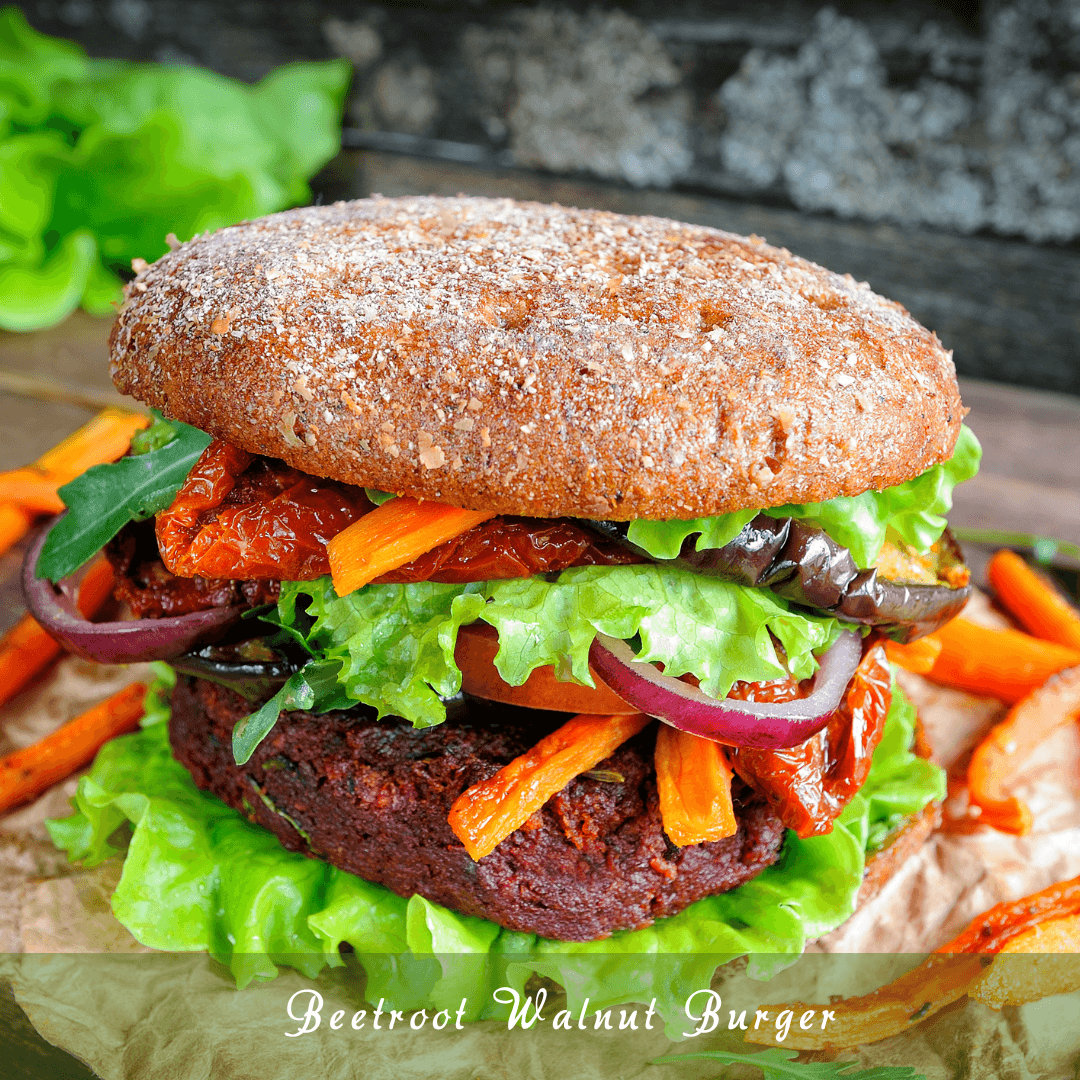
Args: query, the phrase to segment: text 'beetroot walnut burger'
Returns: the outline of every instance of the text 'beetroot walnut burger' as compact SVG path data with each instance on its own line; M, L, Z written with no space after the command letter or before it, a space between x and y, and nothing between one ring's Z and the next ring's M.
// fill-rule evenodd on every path
M967 572L944 523L954 484L975 474L980 450L965 427L950 354L896 302L761 241L676 222L479 198L376 198L279 214L192 240L137 273L110 340L115 385L163 413L123 461L95 469L63 491L69 510L31 557L28 590L35 613L85 655L102 660L167 659L179 673L167 729L161 723L106 748L55 837L75 858L93 862L125 818L135 837L113 909L142 942L164 948L207 948L246 978L271 970L236 955L306 953L333 962L342 941L362 950L538 950L569 958L614 933L620 952L792 953L851 914L871 856L944 795L942 773L911 752L915 712L892 685L883 639L912 640L955 616L968 597ZM67 594L47 584L72 574L104 545L136 621L93 626L75 621Z

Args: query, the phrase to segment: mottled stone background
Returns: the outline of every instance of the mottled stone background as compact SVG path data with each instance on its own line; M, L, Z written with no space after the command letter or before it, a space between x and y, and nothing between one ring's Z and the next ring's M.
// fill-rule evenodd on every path
M958 349L958 363L970 373L1080 393L1080 0L1009 0L833 3L781 0L512 3L470 0L380 5L312 0L38 0L20 5L36 28L75 38L93 54L196 63L249 81L292 59L345 56L357 71L346 113L345 147L442 160L483 169L515 169L735 200L840 221L898 226L907 235L927 230L949 237L1005 238L1043 246L1019 285L1010 278L990 287L997 305L1015 302L1016 324L993 346ZM957 246L954 259L928 271L938 281L960 274L971 253ZM959 286L958 319L979 322L972 290ZM977 250L1010 266L1019 258L1013 245ZM350 193L339 169L326 194Z

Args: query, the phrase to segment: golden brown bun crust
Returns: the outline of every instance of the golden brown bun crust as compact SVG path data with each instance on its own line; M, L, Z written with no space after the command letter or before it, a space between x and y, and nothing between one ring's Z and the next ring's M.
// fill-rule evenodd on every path
M289 211L194 239L138 273L111 337L112 375L119 390L245 449L278 457L305 471L389 491L515 515L680 518L851 495L900 483L950 456L963 416L950 353L903 309L856 282L751 238L665 220L487 199L417 197L367 200Z

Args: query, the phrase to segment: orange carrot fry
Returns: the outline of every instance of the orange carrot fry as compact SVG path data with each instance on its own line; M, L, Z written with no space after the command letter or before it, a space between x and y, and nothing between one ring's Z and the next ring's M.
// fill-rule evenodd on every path
M89 422L39 458L34 467L60 486L80 475L92 466L116 460L126 452L134 435L151 424L148 416L109 407L98 414Z
M942 642L932 634L907 644L901 644L890 640L885 643L886 655L891 662L908 671L924 675L931 672L943 649Z
M1005 832L1023 836L1030 831L1032 822L1030 811L1022 801L1006 794L1009 776L1026 757L1058 727L1080 715L1080 667L1074 667L1058 673L1012 708L1004 721L994 727L974 752L968 768L968 785L971 802L982 810L978 821Z
M449 823L473 859L477 860L488 854L572 780L610 755L624 742L642 730L650 720L644 713L615 716L579 714L541 740L527 753L515 759L493 776L469 788L459 796L450 810Z
M1040 638L1080 650L1080 611L1027 564L1020 556L1004 548L995 553L988 564L988 577L1000 600L1013 616L1032 634Z
M61 513L65 508L57 493L57 489L95 465L111 461L121 456L128 449L133 434L149 425L149 417L108 407L88 423L41 456L33 465L0 473L0 503L12 504L30 514ZM0 547L5 532L0 525Z
M996 697L1007 703L1015 703L1040 686L1055 672L1080 664L1080 651L1033 637L1020 631L991 629L957 617L935 632L934 636L942 643L942 650L928 676L933 681L981 695Z
M428 551L496 515L488 511L470 511L431 501L422 502L409 496L390 500L368 513L339 533L326 545L335 589L340 597L348 594L380 576L402 566Z
M1046 939L1067 944L1077 939L1074 924L1059 921L1080 912L1080 877L1016 901L1000 904L977 917L962 933L899 979L865 996L817 1005L791 1003L775 1007L799 1016L807 1010L828 1008L834 1015L826 1030L796 1030L794 1026L778 1039L779 1029L771 1030L768 1025L745 1036L751 1043L779 1045L796 1050L831 1049L864 1045L907 1031L966 994L977 994L986 974L985 954L1002 952L1014 939L1022 946L1034 947L1036 942L1023 936L1034 927L1043 925ZM1023 1000L1032 1000L1040 994L1024 996ZM1060 992L1054 986L1045 993ZM1066 974L1075 975L1075 967Z
M14 504L0 503L0 555L9 550L29 531L33 520L33 515Z
M76 607L84 617L89 619L96 615L104 603L111 595L115 582L112 567L107 558L99 557L87 569L80 583Z
M1053 885L1030 896L996 905L973 920L963 932L946 944L937 949L936 953L997 953L1010 941L1038 924L1080 913L1080 876Z
M1013 938L1000 950L1000 954L1065 953L1080 953L1080 914L1045 920Z
M91 761L103 744L118 735L134 729L142 715L146 686L135 682L61 727L34 745L15 752L0 760L0 814L32 799Z
M833 1014L825 1031L815 1023L807 1030L799 1030L793 1025L783 1041L778 1041L780 1028L764 1024L760 1030L755 1027L745 1037L746 1041L757 1044L776 1045L795 1050L817 1050L855 1047L882 1040L912 1029L929 1017L963 996L984 971L983 958L979 956L950 956L932 955L920 965L893 982L867 995L819 1004L794 1002L776 1006L777 1014L788 1010L797 1018L812 1010L820 1017L825 1008Z
M53 514L63 512L65 507L57 492L58 486L57 482L41 475L33 470L28 468L0 474L0 501L13 504L30 513L39 514Z
M26 614L0 641L0 705L4 704L27 685L57 657L63 647L44 630L30 614ZM85 617L90 618L98 611L111 592L113 584L113 572L107 560L100 557L87 571L81 583L78 600L78 608Z
M1080 988L1080 917L1072 915L1045 921L1011 939L1000 951L985 972L968 991L969 997L998 1011L1008 1005L1019 1005L1059 994L1076 993Z
M655 762L660 810L664 831L675 845L683 846L717 840L733 835L737 830L731 795L732 771L720 744L660 723L655 748Z

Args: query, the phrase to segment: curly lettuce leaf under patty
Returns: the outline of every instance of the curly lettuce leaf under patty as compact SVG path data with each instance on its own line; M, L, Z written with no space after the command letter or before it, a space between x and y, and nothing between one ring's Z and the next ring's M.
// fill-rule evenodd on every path
M799 956L807 942L840 925L854 911L868 848L878 844L899 821L945 795L943 771L911 753L916 711L897 688L869 777L829 835L802 840L789 831L780 860L751 881L730 892L701 900L652 926L591 943L565 943L508 931L487 920L460 915L418 896L407 899L320 861L284 850L275 836L195 786L188 772L171 756L160 704L145 730L107 743L79 784L72 817L47 823L52 839L72 860L89 867L120 853L126 858L112 902L113 913L142 944L166 951L205 951L230 969L239 987L277 975L278 964L291 966L314 978L323 967L341 965L340 944L352 944L367 974L366 998L398 1009L455 1007L467 996L472 1020L499 1014L490 992L499 985L521 986L533 971L563 984L574 1011L589 997L592 1009L656 998L660 1014L675 1020L689 994L708 985L717 964L744 954L757 955L756 969L764 975Z
M947 523L944 515L951 509L954 486L977 475L982 447L973 432L963 425L951 458L904 483L878 491L869 490L855 497L839 497L820 503L775 506L758 511L744 510L708 518L661 521L631 521L627 538L656 558L675 559L687 537L697 534L696 550L717 549L732 541L758 512L777 518L793 517L807 520L823 529L835 542L849 549L858 567L869 568L877 558L887 537L892 537L924 553L941 537Z

